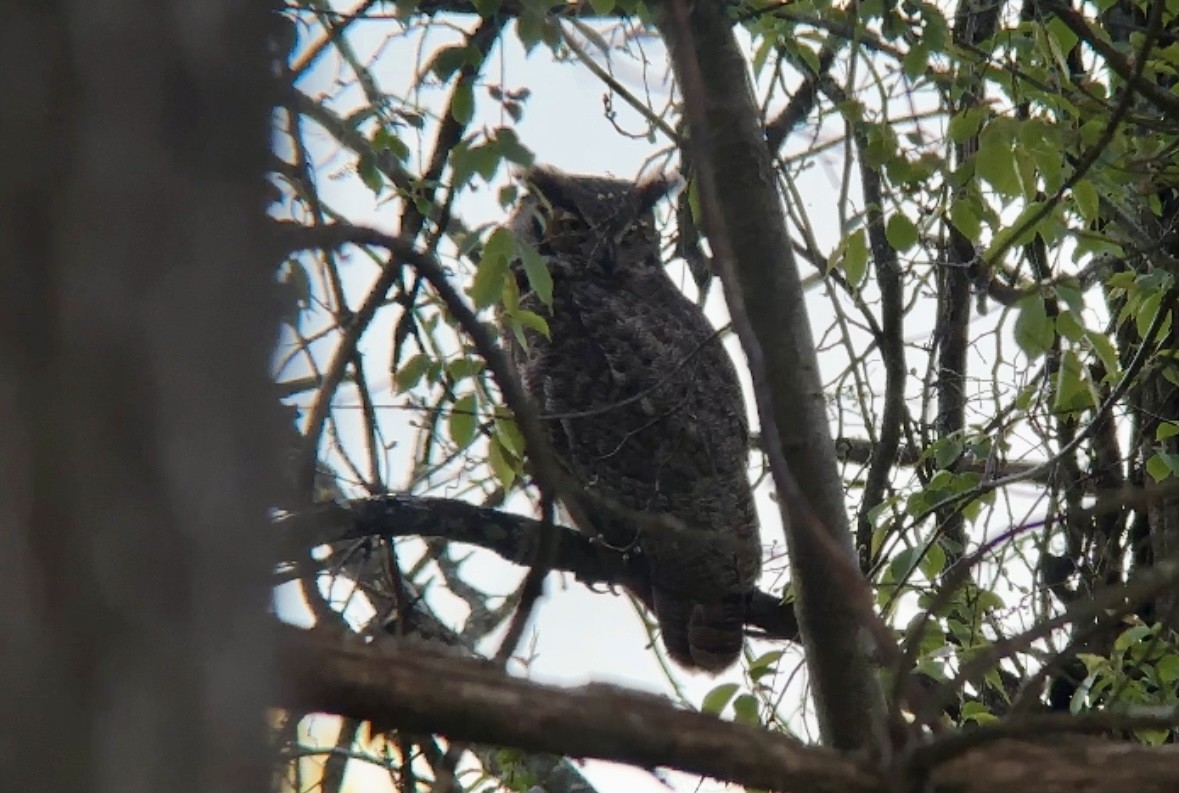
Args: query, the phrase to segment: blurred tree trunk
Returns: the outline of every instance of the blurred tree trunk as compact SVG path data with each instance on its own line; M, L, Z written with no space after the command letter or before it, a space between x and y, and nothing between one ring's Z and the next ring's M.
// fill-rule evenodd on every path
M694 154L701 174L710 171L709 189L702 188L703 202L715 202L711 244L726 252L718 255L727 300L752 369L755 388L766 396L757 400L763 436L774 439L814 518L802 514L788 496L781 495L797 617L802 633L817 715L824 743L839 749L861 749L870 745L883 713L883 699L870 658L870 643L848 583L865 585L859 577L819 370L799 273L793 256L762 122L748 79L746 61L723 7L706 3L691 5L674 0L661 6L660 31L666 41L689 119L694 105L700 115L692 124L692 134L700 142ZM748 324L749 333L740 332L742 321ZM774 475L780 493L786 491Z
M264 171L270 139L269 5L226 1L106 2L0 2L0 497L0 704L6 716L0 758L4 789L58 791L261 791L268 783L264 714L272 696L265 518L276 470L276 409L267 389L267 367L275 333L264 231Z

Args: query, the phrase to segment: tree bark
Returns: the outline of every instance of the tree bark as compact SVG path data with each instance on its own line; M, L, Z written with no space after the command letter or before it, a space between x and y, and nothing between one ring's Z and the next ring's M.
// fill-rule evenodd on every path
M270 140L269 4L228 0L106 3L44 2L0 4L0 497L0 636L0 699L8 719L0 749L5 789L65 791L261 791L270 774L265 741L265 708L273 700L266 516L279 466L276 411L267 373L276 327L264 213L264 175Z
M825 743L844 750L867 747L881 721L882 699L867 653L867 634L837 567L854 567L855 558L821 380L800 278L793 255L760 114L752 94L745 61L722 3L668 0L660 5L659 29L667 43L691 124L695 162L701 170L703 199L716 220L709 233L720 263L726 295L737 328L739 318L746 318L755 338L742 337L756 384L769 398L758 402L765 444L774 442L766 427L776 427L780 449L766 451L780 454L818 521L808 520L792 511L784 516L796 606L820 727ZM677 6L685 11L682 25L676 19ZM780 500L788 500L776 475Z
M927 790L945 793L1071 793L1170 792L1179 788L1179 746L1155 747L1066 736L1033 742L993 733L984 737L953 733L954 751L920 751L895 757L893 765L869 765L824 748L807 746L791 737L681 709L657 697L599 684L565 690L511 677L488 662L459 657L425 641L340 644L336 637L283 629L281 658L293 685L278 704L310 712L320 710L397 726L411 732L441 734L453 741L485 741L526 750L605 759L649 767L670 767L752 787L796 793L882 793L899 790ZM1051 722L1055 729L1067 729L1070 718ZM1028 734L1013 722L1010 736Z

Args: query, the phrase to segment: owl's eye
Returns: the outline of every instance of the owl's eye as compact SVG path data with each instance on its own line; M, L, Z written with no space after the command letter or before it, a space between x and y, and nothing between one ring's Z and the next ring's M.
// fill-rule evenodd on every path
M583 218L578 214L571 212L557 210L549 217L548 230L551 235L573 231L579 231L586 229L586 224Z
M650 239L658 235L652 218L641 218L631 225L631 229L644 239Z
M582 216L573 212L561 210L555 210L547 219L544 234L544 245L551 251L570 253L580 250L583 246L583 241L589 227Z

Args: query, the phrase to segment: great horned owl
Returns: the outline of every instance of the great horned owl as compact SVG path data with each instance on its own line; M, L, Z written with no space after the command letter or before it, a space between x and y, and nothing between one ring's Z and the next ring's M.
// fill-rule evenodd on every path
M553 279L551 310L531 291L522 272L517 272L522 307L547 317L551 336L528 332L524 346L504 332L507 347L528 395L537 407L561 464L584 491L568 508L584 529L615 548L640 552L648 559L651 590L634 593L654 610L669 656L686 667L718 671L730 666L741 653L745 605L760 570L761 551L756 514L747 472L749 432L736 369L702 311L679 291L663 267L653 208L676 184L666 176L640 182L566 174L548 167L535 167L523 176L529 189L508 224L520 244L533 247L545 258Z

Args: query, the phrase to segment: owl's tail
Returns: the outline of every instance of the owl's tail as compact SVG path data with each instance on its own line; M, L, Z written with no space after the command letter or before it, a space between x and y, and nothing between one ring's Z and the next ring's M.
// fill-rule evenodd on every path
M742 649L745 606L745 596L738 594L731 595L719 603L700 604L657 588L653 591L654 613L659 623L664 644L673 660L684 667L717 673L727 668L737 661Z

